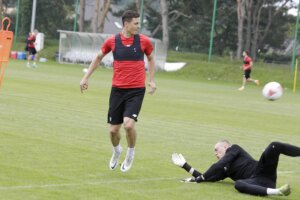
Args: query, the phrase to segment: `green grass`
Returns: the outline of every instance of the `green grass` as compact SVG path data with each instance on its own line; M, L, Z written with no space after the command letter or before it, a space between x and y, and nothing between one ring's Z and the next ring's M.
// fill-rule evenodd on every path
M109 199L147 200L160 199L184 200L193 199L231 199L235 200L254 199L300 199L299 159L281 156L278 168L278 186L288 182L292 188L292 194L286 198L282 197L264 198L241 194L234 189L232 180L227 179L218 183L188 184L179 183L179 179L190 176L185 172L171 163L171 152L181 152L191 165L203 172L216 160L213 154L213 146L217 140L225 138L241 145L258 159L263 149L273 140L300 145L299 125L300 93L292 93L288 88L280 100L272 102L265 100L261 95L262 86L249 85L244 92L237 91L240 81L198 79L194 73L189 74L188 69L193 70L191 62L183 71L172 73L157 73L156 79L158 90L154 96L146 95L142 110L137 124L138 136L135 161L131 170L127 173L123 173L118 169L112 172L107 168L111 153L111 147L107 129L106 119L112 72L111 70L101 68L91 77L89 90L82 95L79 90L79 83L82 76L82 65L62 65L54 62L40 63L37 69L25 68L25 61L11 60L7 69L0 94L0 199L11 200L22 199L52 199ZM202 67L219 65L192 60L199 68L199 75L204 71ZM124 131L122 131L122 147L126 146ZM279 73L275 68L273 73Z
M199 81L213 81L221 83L237 84L241 84L243 71L239 68L242 66L242 59L238 60L232 60L228 57L220 57L214 56L211 62L208 62L207 55L200 54L194 53L186 53L170 51L168 54L168 62L186 62L187 64L182 70L170 73L169 71L166 76L171 76L174 78L180 78ZM255 79L259 79L262 85L268 82L273 81L277 81L281 83L285 88L292 89L293 85L294 74L288 65L267 64L260 61L256 61L258 62L254 62L254 66L251 75ZM299 75L298 77L298 83L300 80Z

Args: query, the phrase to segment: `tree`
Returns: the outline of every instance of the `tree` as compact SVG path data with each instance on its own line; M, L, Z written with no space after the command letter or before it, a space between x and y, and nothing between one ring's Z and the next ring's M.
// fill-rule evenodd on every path
M137 12L141 11L140 10L140 0L135 0L136 8Z
M98 24L99 14L100 0L95 0L94 14L93 16L92 25L91 23L92 27L92 32L96 33L98 29Z
M104 29L104 27L105 19L109 10L111 4L111 0L104 0L102 7L100 9L100 13L101 13L99 17L99 32L102 33L103 33Z
M98 32L102 33L104 28L105 19L109 10L111 4L111 0L96 0L95 3L94 16L92 26L92 31L94 32Z
M80 4L79 17L79 32L83 32L84 26L85 9L85 5L86 1L84 0L80 0Z
M237 59L241 57L241 54L243 50L243 32L244 26L245 14L245 10L246 0L237 0L237 9L238 27L237 34L238 36L237 41L238 39L237 46L237 50L236 55Z
M1 23L3 19L6 15L7 17L7 8L9 3L11 3L10 0L0 0L0 21ZM2 26L0 23L0 27Z
M190 0L185 0L183 1L168 1L168 21L169 43L169 48L174 49L177 47L181 50L201 52L206 53L208 52L210 37L212 13L213 13L213 0L208 1ZM236 25L234 16L236 12L233 8L235 4L226 0L218 0L218 16L216 19L216 26L214 36L214 50L221 55L230 48L236 48L235 35ZM148 19L149 23L148 27L151 31L151 36L158 38L163 38L162 17L160 12L157 16L155 7L152 9L147 9L149 17Z
M172 27L177 23L177 19L181 18L181 17L185 18L185 17L189 18L192 16L187 16L181 9L181 4L184 4L184 2L176 2L172 1L160 0L159 3L159 9L157 9L157 5L152 2L146 4L146 8L147 14L145 15L148 22L148 27L147 27L151 32L151 37L162 38L163 42L167 48L169 47L170 35L170 30L172 30Z
M287 36L291 17L287 13L288 8L287 3L293 0L218 0L215 24L213 51L214 54L224 55L234 51L236 58L240 59L242 50L250 50L251 56L255 59L258 48L263 48L267 45L271 47L280 47ZM174 49L178 46L180 50L207 53L209 46L214 0L154 0L152 1L145 1L144 8L144 13L147 23L144 27L150 32L150 36L164 40L165 35L165 30L168 30L168 45L169 49ZM140 0L134 0L127 9L135 9ZM165 6L161 3L166 2L167 8L167 13L163 11Z
M245 37L246 41L244 50L245 49L246 50L250 50L251 42L251 34L252 18L252 12L253 0L248 0L245 5L246 11L247 26L246 31L246 39Z
M271 33L277 32L276 29L272 29L272 24L276 19L276 27L285 31L282 33L288 31L280 28L286 26L282 22L282 17L287 19L287 15L284 15L284 12L287 12L288 8L288 3L292 1L290 0L237 0L238 29L238 36L237 55L236 53L237 58L240 58L243 49L249 50L254 60L256 59L257 53L257 49L263 47L268 36L271 36ZM244 27L244 20L246 20L247 25L248 26ZM276 39L283 42L283 37ZM283 35L279 33L278 36L283 36ZM278 42L273 41L275 45ZM247 37L243 37L244 34Z
M168 6L166 0L160 0L161 9L162 23L162 36L163 34L162 40L164 45L166 49L168 49L169 43L169 38L168 21Z
M253 58L256 59L257 51L258 47L263 45L264 42L267 36L270 35L270 29L274 19L284 17L283 12L288 10L286 6L290 0L288 0L280 1L281 5L275 4L280 2L278 1L276 2L272 1L264 0L262 1L258 1L256 2L258 6L256 6L253 15L253 29L252 31L254 32L252 40L251 51ZM278 23L277 26L280 27L280 24ZM286 29L285 32L287 31Z
M221 55L228 54L232 56L233 51L235 51L237 44L237 25L236 27L237 21L235 3L235 1L227 2L229 1L222 1L218 0L217 15L215 25L214 43L213 50L214 54L215 54Z
M73 6L69 4L65 4L66 0L62 2L58 1L38 0L37 2L36 15L36 21L35 26L39 31L44 33L46 37L55 38L59 36L57 30L61 29L68 30L72 30L73 19L70 18L71 14L70 9ZM31 19L32 9L32 0L22 0L20 7L20 35L27 35L30 30ZM73 8L72 11L74 13Z

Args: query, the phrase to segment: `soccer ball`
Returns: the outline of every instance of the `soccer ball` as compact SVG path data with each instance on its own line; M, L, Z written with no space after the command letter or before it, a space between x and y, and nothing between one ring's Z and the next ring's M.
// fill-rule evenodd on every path
M83 73L87 73L88 69L89 68L83 68L82 72L83 70Z
M267 99L271 101L277 100L278 99L282 96L283 92L283 89L281 85L277 82L271 82L267 83L264 87L262 91L262 95Z

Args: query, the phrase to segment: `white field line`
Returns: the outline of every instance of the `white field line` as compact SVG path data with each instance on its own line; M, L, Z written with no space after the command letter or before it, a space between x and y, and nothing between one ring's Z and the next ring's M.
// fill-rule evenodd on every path
M178 178L149 178L145 179L141 179L129 180L124 180L102 181L89 182L75 183L67 183L55 184L35 185L30 185L10 186L0 186L0 191L9 190L31 189L42 188L46 188L65 187L73 187L87 185L100 185L105 184L124 183L140 183L144 182L161 181L174 180L178 180ZM281 174L289 174L300 173L300 171L279 171L276 173Z
M11 186L0 186L0 191L9 190L31 189L42 188L46 188L65 187L73 187L87 185L100 185L105 184L124 183L139 183L146 182L159 181L176 180L176 178L146 178L148 179L143 179L127 180L123 180L103 181L88 182L76 183L67 183L55 184L35 185L29 185Z

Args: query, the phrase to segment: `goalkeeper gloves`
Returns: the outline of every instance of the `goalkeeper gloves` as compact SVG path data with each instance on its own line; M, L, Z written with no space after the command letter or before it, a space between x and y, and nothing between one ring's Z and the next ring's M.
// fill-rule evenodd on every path
M205 179L203 175L202 174L196 178L195 181L198 183L205 181Z
M182 154L174 153L172 155L172 160L174 164L180 167L183 167L186 162L186 161Z
M196 178L194 177L182 179L181 182L188 183L199 183L205 181L205 179L203 175L201 175Z
M188 183L197 183L195 178L193 177L189 178L186 178L181 180L181 182Z

